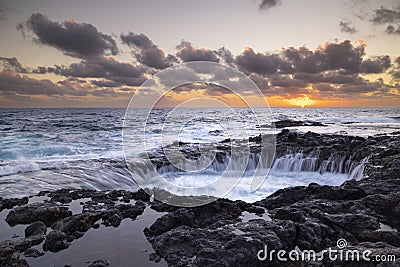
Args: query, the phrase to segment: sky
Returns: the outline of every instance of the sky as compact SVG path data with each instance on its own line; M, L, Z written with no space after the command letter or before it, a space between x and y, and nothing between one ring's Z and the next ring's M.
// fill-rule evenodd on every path
M262 92L262 97L254 94L254 98L265 98L271 107L400 107L400 1L348 0L329 1L321 0L216 0L212 1L154 0L139 1L133 0L110 1L10 0L0 0L0 107L126 107L133 95L140 99L138 107L152 106L150 94L163 94L153 88L142 88L142 84L166 68L193 61L211 61L237 69L254 82ZM219 86L200 82L174 89L163 96L163 106L170 106L189 100L193 97L222 100L232 106L241 106L240 93L246 94L246 83L241 84L241 79L231 79L244 86L238 96ZM188 68L185 75L202 77ZM171 74L170 80L182 79Z

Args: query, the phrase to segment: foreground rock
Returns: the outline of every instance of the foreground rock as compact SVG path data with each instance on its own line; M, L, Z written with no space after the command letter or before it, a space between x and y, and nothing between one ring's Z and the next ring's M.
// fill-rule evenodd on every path
M25 260L21 259L20 258L20 254L18 249L14 246L12 242L7 241L5 242L0 243L0 266L3 267L28 267L29 265Z
M10 211L7 216L6 220L11 226L19 224L27 224L32 223L37 221L41 221L49 226L60 219L73 215L71 211L68 211L67 207L60 206L54 203L35 203L29 204L24 206L18 207Z
M312 150L316 147L320 148L321 153L336 151L340 153L351 153L359 159L370 156L371 161L366 163L364 180L351 180L338 187L313 184L279 190L262 201L251 204L221 200L199 208L181 208L173 210L163 209L170 212L156 221L145 233L156 252L172 266L274 266L284 264L275 257L271 261L263 262L257 258L257 254L266 245L269 250L301 251L312 250L319 252L330 247L335 248L339 239L345 239L351 248L361 252L367 249L371 251L371 258L379 255L392 256L397 259L395 265L400 265L400 167L400 141L398 136L383 136L369 139L338 136L328 136L311 133L300 134L290 137L291 132L283 131L278 138L278 154L283 152L285 145L291 143L291 149L307 149ZM307 264L338 266L355 264L361 266L376 266L382 262L349 262L331 261L326 257L321 261ZM247 221L240 215L244 212L259 213L260 208L268 213L270 220L262 218ZM299 262L286 262L284 266L299 266ZM255 137L254 142L260 141Z

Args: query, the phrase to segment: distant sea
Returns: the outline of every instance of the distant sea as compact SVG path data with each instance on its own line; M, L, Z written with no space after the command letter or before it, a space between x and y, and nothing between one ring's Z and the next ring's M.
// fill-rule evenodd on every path
M98 190L115 189L137 190L138 188L126 167L123 160L122 133L125 109L0 109L0 197L13 197L31 195L43 190L52 190L62 188L89 188ZM327 126L307 126L291 127L290 129L304 132L309 131L342 135L369 136L400 131L400 108L272 108L273 121L288 120L321 122ZM247 136L259 135L259 123L250 119L250 111L243 108L234 109L238 116L232 117L226 108L188 108L182 111L190 119L183 124L177 120L164 129L171 131L178 131L179 141L191 143L218 142L228 138L218 122L228 120L234 123L230 130L233 134L245 125ZM259 190L251 194L240 184L226 196L233 199L242 199L248 201L258 200L281 188L297 185L304 185L314 181L323 184L338 185L348 179L350 174L295 172L273 169L268 176L269 182L263 184ZM157 149L162 145L155 138L163 133L163 122L171 109L158 109L145 132L149 139L149 148ZM200 179L207 179L214 174L192 174L179 174L179 179L185 183L192 183ZM137 109L137 116L147 116L148 109ZM176 178L176 174L170 174Z

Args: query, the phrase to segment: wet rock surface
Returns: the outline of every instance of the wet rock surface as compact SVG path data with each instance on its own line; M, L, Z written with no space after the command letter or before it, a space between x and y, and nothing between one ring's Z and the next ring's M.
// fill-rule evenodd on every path
M149 258L156 262L164 259L171 266L278 266L282 264L276 257L269 261L260 261L256 254L266 246L271 250L313 250L319 252L330 247L335 248L339 239L345 239L349 245L344 249L371 250L371 257L378 255L394 255L397 260L392 266L400 265L400 156L400 146L399 135L365 138L307 133L294 133L284 129L277 137L277 154L289 150L304 149L305 153L310 153L316 148L320 149L321 157L329 157L334 152L351 154L357 161L369 156L365 165L364 178L360 180L350 180L339 186L324 186L314 183L307 186L300 186L282 189L260 201L253 203L220 199L207 205L193 208L181 208L150 200L150 196L142 190L131 192L120 190L98 192L91 190L61 190L50 192L41 192L39 196L47 196L49 199L39 203L29 203L27 198L7 200L0 199L2 208L9 210L5 219L9 225L24 225L24 238L2 241L0 245L0 266L28 266L29 259L42 256L46 253L68 249L71 244L82 237L90 229L96 229L100 227L119 227L124 220L136 220L147 207L164 214L143 231L155 252ZM327 265L332 266L377 266L383 262L337 262L324 258L323 262L285 262L285 266ZM105 254L103 259L85 263L89 266L113 266ZM81 202L82 212L73 214L67 205L76 200ZM251 139L254 144L261 142L261 137ZM169 194L160 190L153 190L154 194ZM244 214L252 214L249 220ZM21 259L22 253L27 259Z
M276 128L283 128L299 126L325 126L323 123L314 121L304 121L286 120L281 120L274 123Z

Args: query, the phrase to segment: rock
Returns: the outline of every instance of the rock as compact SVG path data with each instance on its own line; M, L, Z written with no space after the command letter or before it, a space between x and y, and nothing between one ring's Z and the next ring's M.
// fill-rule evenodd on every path
M11 209L15 207L15 206L19 206L27 204L29 200L28 197L18 198L4 199L0 197L0 212L4 209Z
M116 207L120 212L123 218L130 218L134 220L140 215L143 213L146 206L143 202L139 201L138 200L135 204L135 205L128 204L124 205L119 205Z
M20 259L20 255L18 250L13 244L11 241L6 241L1 243L0 244L0 267L29 267L29 264L24 259Z
M280 121L275 122L275 127L278 128L282 128L298 126L327 126L320 122L308 121L304 121L286 120L282 120Z
M146 193L147 192L142 189L138 190L138 191L133 193L133 197L135 200L139 200L147 202L150 201L150 195Z
M28 237L38 235L46 235L47 229L46 225L42 222L40 220L29 225L25 230L25 237Z
M170 205L167 204L162 202L156 201L151 204L151 209L152 209L158 212L170 212L174 211L178 209L178 207Z
M161 256L156 253L151 253L149 256L149 260L152 261L156 262L157 263L161 261Z
M44 255L45 253L33 248L31 248L27 249L24 253L24 256L27 257L31 257L36 258Z
M107 260L96 260L92 262L87 266L90 267L101 267L110 266L110 262Z
M299 209L293 208L277 208L279 209L275 209L274 212L273 217L277 219L284 220L290 220L292 221L301 223L306 221L305 215L304 212Z
M119 226L122 220L122 216L121 212L117 209L113 208L114 209L110 209L102 213L102 217L103 223L105 226L111 226L115 227Z
M69 217L63 219L59 221L52 226L53 229L57 230L69 235L74 233L75 232L85 232L92 228L95 223L101 218L101 213L97 213L85 212L84 213L73 215Z
M61 250L65 249L69 247L70 243L67 239L67 235L63 232L59 231L55 230L57 231L51 231L46 237L46 239L43 245L43 247L44 251L57 252Z
M297 140L297 133L295 132L289 132L288 137L288 141L292 142L296 142Z
M9 212L6 218L7 223L11 226L19 224L29 224L38 221L42 221L47 227L54 223L60 219L67 217L72 215L72 212L68 211L68 207L61 206L51 203L34 203L23 206L15 208Z

